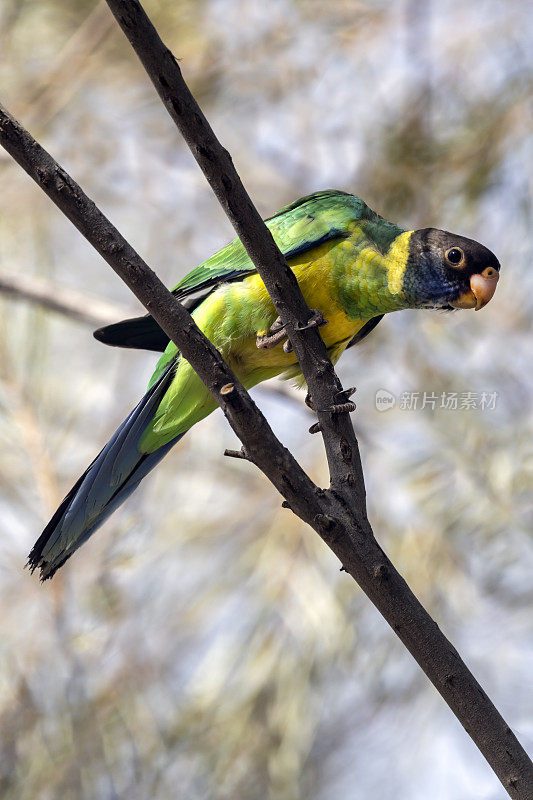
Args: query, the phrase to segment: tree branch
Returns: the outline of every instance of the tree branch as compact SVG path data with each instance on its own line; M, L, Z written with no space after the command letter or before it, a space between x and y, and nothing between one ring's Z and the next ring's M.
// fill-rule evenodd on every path
M108 5L145 68L165 107L176 124L259 273L286 328L290 341L306 379L316 409L328 461L331 484L359 513L366 515L364 479L358 445L348 412L330 414L323 409L331 409L338 401L342 386L334 370L317 327L304 329L311 315L296 279L244 187L228 152L220 143L186 84L174 55L164 44L139 2L132 0L107 0Z
M232 427L242 441L245 455L259 467L276 487L292 510L315 529L341 561L345 570L357 581L421 666L487 759L511 797L521 800L530 800L533 789L533 767L522 747L453 647L443 635L378 545L361 509L354 510L337 491L324 491L314 485L289 452L275 437L266 420L214 347L201 333L188 313L164 286L152 271L72 179L8 113L0 108L0 142L58 206L125 282L183 353L221 406ZM294 332L295 341L302 334Z
M146 263L88 197L81 188L6 110L0 105L0 143L53 201L122 279L190 362L223 410L236 433L242 440L248 453L285 497L287 490L291 495L291 507L305 514L305 502L311 502L316 515L324 511L312 498L322 493L310 480L291 455L275 437L266 420L211 342L203 335L188 312L168 290ZM302 493L302 499L298 500L298 493Z
M133 316L135 312L130 309L117 305L80 291L66 287L56 281L36 275L31 276L21 273L8 273L0 271L0 293L14 298L26 300L80 322L96 327L103 326L123 317Z
M28 302L94 328L110 324L124 318L133 317L139 312L133 308L112 303L94 295L67 287L57 281L41 276L0 271L0 294L14 299ZM310 415L310 410L302 404L301 391L287 382L270 379L258 385L257 390L263 394L268 394L282 398L301 408L305 407Z

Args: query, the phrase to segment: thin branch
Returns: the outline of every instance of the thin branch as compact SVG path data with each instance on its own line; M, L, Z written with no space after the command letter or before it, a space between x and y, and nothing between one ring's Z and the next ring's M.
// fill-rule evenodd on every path
M94 68L95 63L94 54L100 52L104 41L111 31L112 25L104 2L100 1L93 7L57 53L49 69L39 75L38 79L33 83L30 94L23 109L23 113L29 112L31 121L35 120L41 129L47 124L68 104L72 97L79 89L87 72Z
M58 282L39 276L31 276L20 273L8 273L0 271L0 293L15 298L31 302L80 322L96 327L108 324L118 319L134 315L131 309L117 305L80 291L66 287Z
M0 270L0 293L17 300L26 301L94 328L115 322L121 319L135 316L138 311L129 307L109 302L94 295L67 287L56 281L40 276L31 276L21 273L10 273ZM262 383L255 389L262 394L275 396L282 398L311 413L302 401L301 390L292 386L288 382L271 379Z
M361 525L361 519L336 492L322 490L315 486L290 453L274 435L268 423L212 344L202 334L189 314L74 181L7 112L0 108L0 142L66 215L124 281L183 353L221 406L233 429L240 438L247 456L259 467L276 487L294 513L316 530L340 560L344 568L360 585L412 654L471 736L512 798L530 800L533 790L533 766L514 735L452 646L443 635L378 545L367 523Z

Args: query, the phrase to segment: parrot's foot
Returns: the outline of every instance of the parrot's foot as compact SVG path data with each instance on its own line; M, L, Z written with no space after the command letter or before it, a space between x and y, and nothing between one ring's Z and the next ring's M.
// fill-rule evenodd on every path
M337 396L341 402L335 403L329 410L330 413L335 414L346 412L350 413L356 410L356 404L348 399L356 392L356 387L350 387L339 392Z
M356 392L356 387L350 387L350 388L342 390L336 395L342 402L336 403L325 411L332 414L347 412L353 412L356 408L356 404L348 399ZM308 392L305 399L306 406L316 413L317 410L310 394Z
M286 354L292 352L292 345L287 337L287 333L284 324L279 316L271 326L269 330L266 334L258 335L256 339L256 346L260 349L271 349L276 346L284 340L283 349ZM311 316L305 325L299 326L298 330L306 330L312 327L328 324L321 312L312 308Z
M280 317L278 317L271 326L267 333L262 335L258 335L256 339L256 345L258 349L271 349L284 340L286 340L284 346L285 353L290 351L285 350L285 345L289 344L285 328Z
M336 396L341 400L345 401L336 403L325 411L326 413L337 414L346 412L350 413L356 410L356 404L348 399L356 390L355 386L341 391ZM316 408L310 394L308 393L305 399L305 404L312 410L316 412ZM321 431L320 423L317 422L309 428L309 433L313 434Z
M329 412L333 414L337 414L346 412L350 413L356 410L356 404L351 401L346 401L348 402L336 404L329 409Z

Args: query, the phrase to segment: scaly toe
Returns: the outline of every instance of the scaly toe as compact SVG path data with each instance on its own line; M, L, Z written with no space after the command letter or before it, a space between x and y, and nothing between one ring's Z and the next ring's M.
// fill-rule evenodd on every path
M285 328L279 316L271 326L267 333L259 332L256 338L256 345L258 349L271 349L286 339L285 345L288 343Z
M305 405L313 411L316 412L316 408L313 402L311 395L307 393L305 399Z

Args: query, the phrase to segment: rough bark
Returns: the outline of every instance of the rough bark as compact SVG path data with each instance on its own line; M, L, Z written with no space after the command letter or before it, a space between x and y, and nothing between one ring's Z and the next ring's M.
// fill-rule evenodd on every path
M332 486L351 503L356 494L358 510L365 511L365 497L364 480L358 445L348 413L332 414L327 411L342 398L342 386L334 371L318 329L304 329L311 313L292 272L244 187L229 153L220 143L185 82L176 59L161 39L139 2L108 0L108 5L141 61L162 101L181 133L257 269L289 334L289 338L307 381L317 412L320 429L323 435Z

